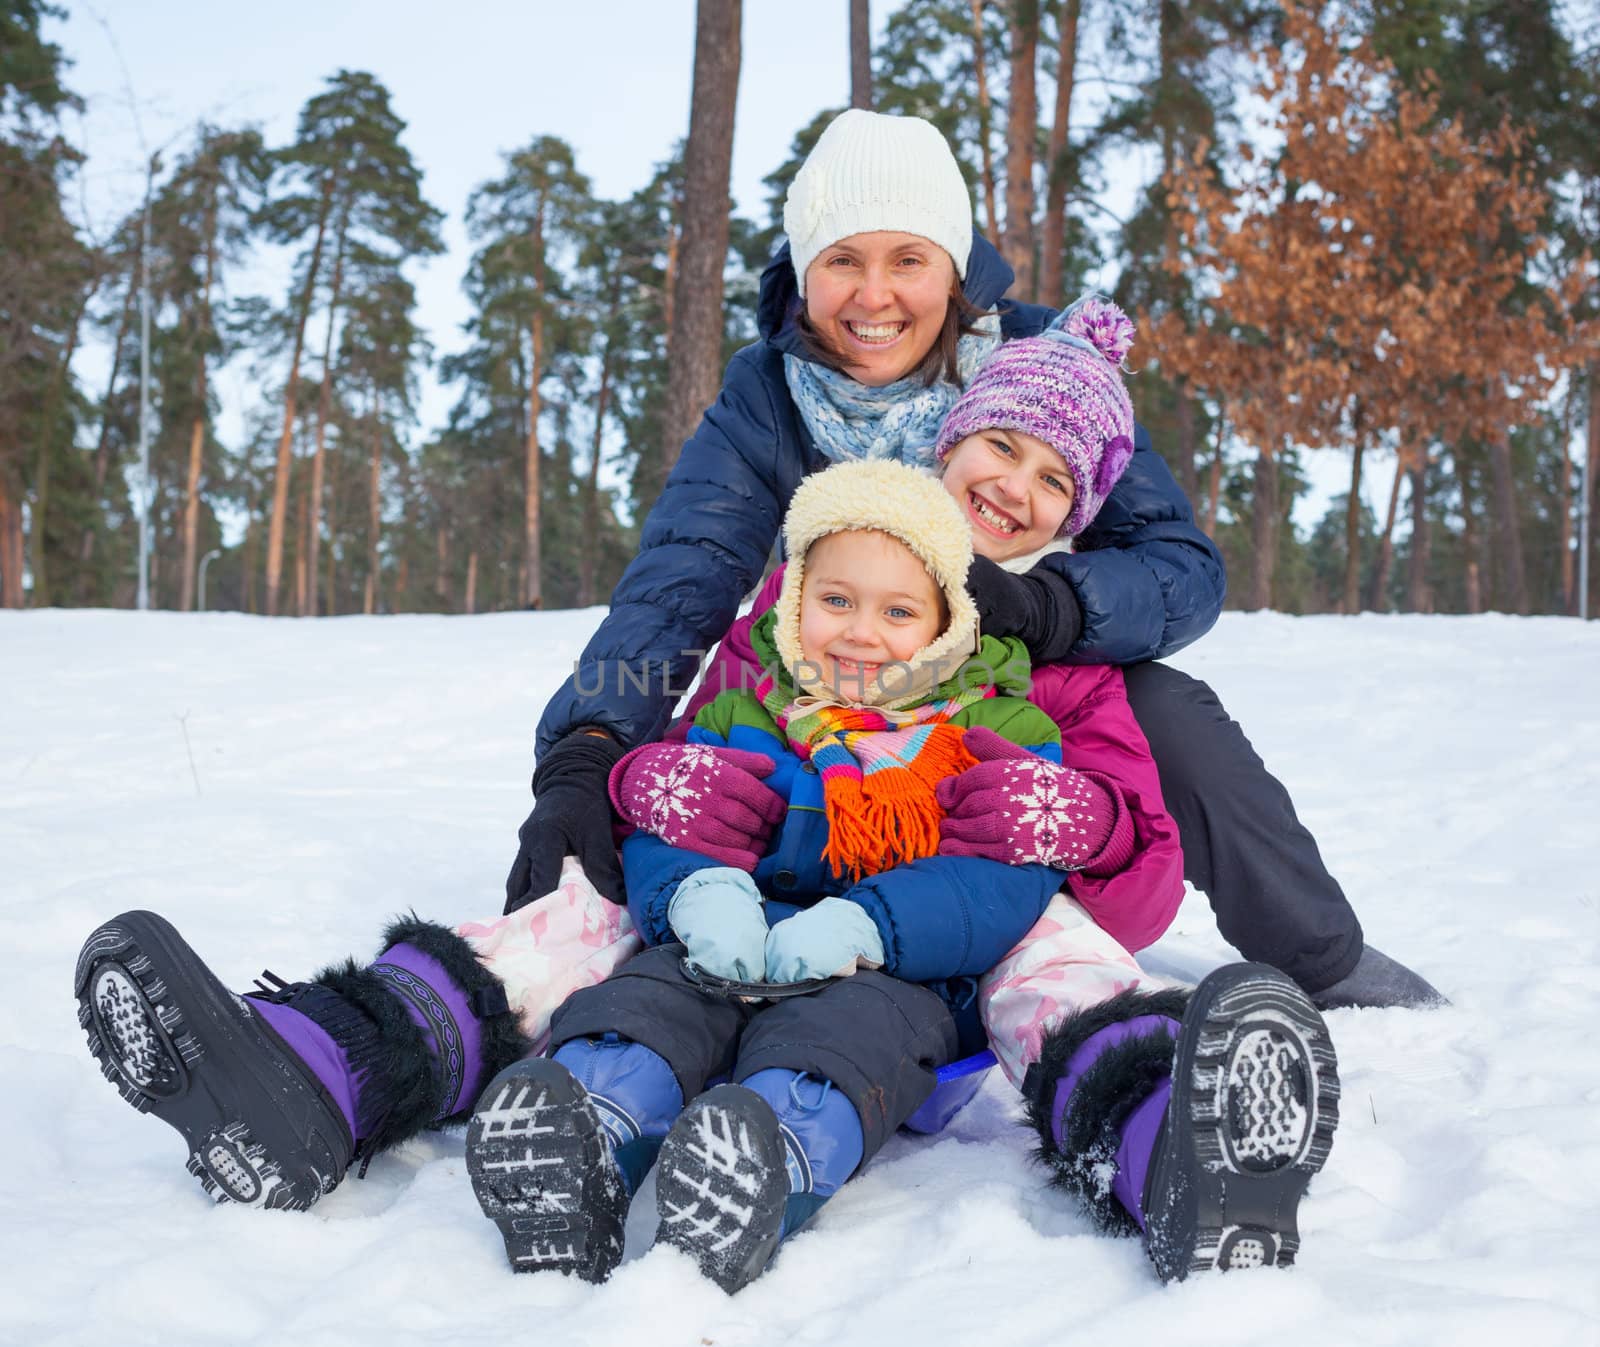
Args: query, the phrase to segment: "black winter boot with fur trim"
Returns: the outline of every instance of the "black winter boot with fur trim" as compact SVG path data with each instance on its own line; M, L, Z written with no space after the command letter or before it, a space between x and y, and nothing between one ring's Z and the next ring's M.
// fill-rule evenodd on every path
M1339 1084L1334 1050L1318 1011L1292 981L1266 965L1242 963L1212 972L1192 994L1127 992L1065 1021L1047 1037L1041 1058L1025 1083L1029 1118L1057 1184L1074 1194L1103 1229L1142 1232L1147 1252L1162 1280L1181 1280L1193 1271L1291 1264L1299 1247L1296 1209L1310 1179L1325 1164L1338 1118Z
M352 1162L393 1147L429 1125L469 1110L483 1081L527 1050L501 985L452 930L412 918L397 921L385 934L385 953L365 968L352 961L326 969L310 982L289 984L266 974L276 989L237 995L225 987L171 925L153 912L127 912L96 929L81 950L73 982L90 1050L129 1105L167 1121L185 1138L189 1169L213 1198L273 1209L305 1209L338 1184Z

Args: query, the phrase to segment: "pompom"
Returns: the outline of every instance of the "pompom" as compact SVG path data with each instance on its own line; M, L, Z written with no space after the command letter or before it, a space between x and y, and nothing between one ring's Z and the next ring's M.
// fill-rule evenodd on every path
M1116 304L1096 296L1086 296L1075 303L1062 315L1061 324L1063 332L1087 342L1114 366L1120 366L1131 348L1136 334L1136 326Z
M1126 467L1134 451L1134 444L1128 436L1119 434L1106 441L1096 472L1094 485L1095 493L1102 498L1109 496Z

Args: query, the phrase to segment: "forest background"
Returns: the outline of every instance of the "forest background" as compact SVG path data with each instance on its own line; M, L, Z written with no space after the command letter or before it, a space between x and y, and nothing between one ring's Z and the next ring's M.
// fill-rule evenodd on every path
M783 191L834 108L808 89L759 91L766 110L806 109L756 211L733 209L729 185L741 69L754 33L738 0L700 0L682 43L691 110L684 139L628 194L597 192L572 144L538 127L488 126L501 166L460 201L435 201L381 72L333 68L280 139L214 108L143 154L146 169L107 224L83 188L92 170L59 6L0 0L0 604L220 608L294 615L561 607L602 602L633 552L641 521L735 348L754 339L754 287L778 238ZM1600 14L1593 0L1357 0L1335 5L1227 0L837 0L839 86L856 105L927 117L943 129L972 185L977 223L1018 271L1013 296L1059 304L1095 283L1137 314L1135 407L1230 562L1230 605L1295 611L1576 612L1584 500L1600 451ZM428 330L419 315L416 276L461 235L461 330ZM666 118L629 98L629 74L592 53L550 50L529 59L593 64L592 120ZM137 16L90 11L106 42ZM129 116L138 124L138 69L128 71ZM470 99L471 71L439 73ZM141 374L149 472L140 470ZM595 31L627 18L594 6ZM143 567L138 505L149 494ZM1391 483L1370 506L1364 479ZM220 387L251 390L224 410Z

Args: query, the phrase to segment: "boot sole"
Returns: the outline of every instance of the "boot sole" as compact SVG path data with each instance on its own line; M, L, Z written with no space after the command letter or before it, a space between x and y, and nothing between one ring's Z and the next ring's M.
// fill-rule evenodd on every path
M779 1244L789 1187L785 1149L775 1114L757 1094L742 1087L723 1084L705 1093L685 1108L664 1141L657 1164L658 1240L680 1249L696 1260L703 1274L731 1295L761 1275Z
M336 1185L347 1169L354 1148L348 1125L328 1092L280 1037L217 979L169 923L152 912L124 913L93 932L79 953L73 985L90 1052L128 1104L169 1124L183 1136L189 1153L187 1167L212 1199L271 1209L305 1210Z
M1162 1280L1175 1281L1199 1271L1292 1265L1298 1248L1297 1206L1310 1180L1326 1164L1339 1116L1339 1081L1335 1051L1320 1014L1296 984L1265 964L1240 964L1213 972L1193 993L1175 1051L1171 1095L1163 1131L1147 1177L1146 1248Z
M565 1067L548 1059L530 1057L499 1072L485 1090L467 1127L466 1166L480 1207L501 1232L509 1265L517 1272L556 1270L596 1283L606 1280L621 1260L629 1198L594 1106L586 1091Z

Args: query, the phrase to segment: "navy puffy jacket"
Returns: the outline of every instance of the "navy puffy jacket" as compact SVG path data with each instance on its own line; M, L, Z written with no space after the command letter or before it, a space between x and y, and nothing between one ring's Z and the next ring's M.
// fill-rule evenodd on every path
M639 555L628 566L612 595L610 613L589 640L574 675L549 702L540 723L536 748L541 753L578 726L598 726L628 748L661 736L676 700L685 693L704 654L725 634L772 552L789 501L801 478L826 466L788 393L782 356L799 348L794 319L800 303L786 245L762 276L758 320L763 339L734 355L718 398L686 445L660 497L643 523ZM1221 554L1194 522L1191 508L1141 426L1136 429L1133 459L1075 553L1053 555L1040 562L1068 576L1084 613L1084 630L1070 657L1077 663L1130 664L1170 654L1205 634L1221 611L1226 582ZM975 234L964 292L983 311L998 307L1004 339L1036 335L1054 315L1052 309L1002 300L1014 274L988 241Z

